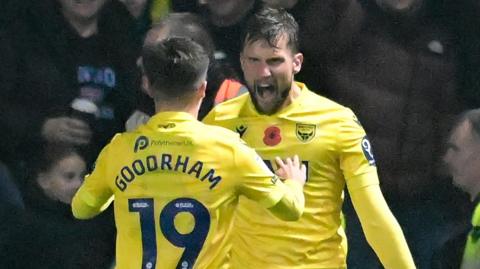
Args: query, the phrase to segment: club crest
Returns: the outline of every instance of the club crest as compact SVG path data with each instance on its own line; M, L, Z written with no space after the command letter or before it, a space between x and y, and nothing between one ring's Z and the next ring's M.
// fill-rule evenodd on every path
M316 132L316 125L312 124L307 124L297 123L296 126L296 135L299 140L304 143L311 141L315 136Z

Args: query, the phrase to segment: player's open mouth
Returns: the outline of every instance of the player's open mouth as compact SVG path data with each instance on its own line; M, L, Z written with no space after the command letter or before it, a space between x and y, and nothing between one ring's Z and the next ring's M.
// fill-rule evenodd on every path
M256 86L255 89L256 95L261 98L267 100L273 100L273 99L276 95L277 92L275 86L271 84L267 83L259 83L254 86Z

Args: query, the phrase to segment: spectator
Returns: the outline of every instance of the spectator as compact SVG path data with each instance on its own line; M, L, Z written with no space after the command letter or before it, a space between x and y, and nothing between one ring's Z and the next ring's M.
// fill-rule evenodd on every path
M207 79L208 80L207 87L206 96L202 102L198 116L200 120L209 112L214 105L245 92L246 90L239 81L238 75L235 72L228 64L221 60L215 59L215 46L206 22L200 17L194 13L182 12L173 12L153 25L146 35L144 45L149 45L171 36L181 36L188 37L204 47L210 59L210 64ZM151 99L142 93L141 99L142 101L138 111L134 113L127 123L127 130L132 130L139 124L144 123L148 120L149 115L153 115L153 103Z
M444 250L440 252L446 256L438 256L440 261L436 268L450 268L473 269L480 268L480 241L478 241L480 228L480 206L479 202L480 186L480 109L467 110L458 120L454 127L447 144L447 150L444 156L444 160L452 176L454 185L458 187L469 194L471 201L475 203L476 208L472 217L471 230L466 238L453 237L445 246ZM463 251L463 261L461 255ZM446 267L447 264L452 267Z
M229 65L233 67L237 74L241 74L240 64L238 60L240 49L239 39L243 28L248 16L261 6L262 1L256 0L197 0L196 5L192 5L192 1L188 1L190 5L187 10L185 5L183 5L182 11L190 11L199 14L207 20L209 28L212 34L217 54L217 58L226 61ZM173 10L177 11L175 5Z
M170 0L119 0L124 3L130 13L135 19L136 23L136 27L138 35L143 38L153 22L159 21L161 19L169 13L171 2L170 4Z
M0 43L2 63L0 70L0 89L2 96L0 103L0 122L6 131L1 134L1 154L12 167L16 167L34 154L36 144L42 141L88 146L91 154L87 156L89 162L116 132L121 131L124 123L133 106L132 99L135 82L133 72L137 51L133 30L134 24L124 6L115 0L72 1L68 0L25 1L22 16L15 19L6 30L1 32ZM84 121L72 117L70 107L73 100L79 98L89 100L98 108L94 124L90 126Z
M303 76L310 83L319 87L321 93L356 110L372 142L378 161L378 169L386 199L402 227L417 265L421 268L429 268L433 249L439 246L453 226L465 218L468 210L462 211L457 208L468 208L467 200L461 193L450 188L448 180L441 172L441 160L442 144L454 116L465 108L457 92L458 84L456 35L445 16L445 1L415 0L392 1L386 0L350 0L330 1L311 1L304 16L304 26L302 36L304 51L307 59ZM349 251L349 268L377 268L378 264L365 241L361 241L361 231L350 202L345 209L351 251Z
M79 268L109 268L114 259L114 249L113 244L115 236L112 214L92 221L79 221L74 219L70 210L70 204L86 173L86 164L84 160L75 149L62 146L48 146L38 158L24 194L26 207L26 212L12 212L6 221L16 226L10 226L7 231L3 230L4 237L0 244L0 267L13 269L20 268L33 268L44 269L67 268L72 269Z
M285 11L268 8L259 11L247 22L245 34L241 40L243 47L240 59L249 93L216 106L204 120L207 124L215 124L238 132L245 142L256 149L271 169L273 156L296 153L308 167L307 183L305 187L306 210L297 223L283 223L275 220L264 210L244 199L240 199L235 219L232 243L231 262L233 268L345 268L347 251L345 234L341 225L341 212L343 201L343 190L346 185L352 195L352 200L361 219L363 229L371 245L386 268L415 268L414 264L400 227L391 213L381 193L371 146L362 127L351 110L311 92L305 84L294 81L296 74L300 72L304 57L298 50L298 26L292 16Z

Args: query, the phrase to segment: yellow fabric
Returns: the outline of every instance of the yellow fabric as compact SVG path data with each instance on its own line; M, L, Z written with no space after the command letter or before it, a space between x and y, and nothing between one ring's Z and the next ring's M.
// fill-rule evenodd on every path
M152 0L151 14L152 22L156 22L160 20L169 13L171 6L171 1L169 0Z
M274 163L274 156L286 157L298 154L303 162L308 163L308 179L304 188L305 202L304 213L298 222L286 223L273 218L270 213L245 199L240 199L235 221L234 236L232 240L231 268L289 269L296 268L345 268L347 251L346 237L341 222L341 211L343 200L343 190L346 183L351 191L373 185L378 186L378 178L373 158L369 155L371 151L365 132L351 110L312 92L302 83L297 83L301 90L301 94L292 104L272 116L260 115L256 112L248 94L229 100L215 107L204 120L205 123L219 125L238 132L246 143L255 148L266 162Z
M351 199L360 221L367 240L374 250L385 268L390 269L403 269L416 268L407 244L404 238L403 233L397 221L390 211L386 202L378 185L371 185L366 187L361 188L350 191Z
M472 226L473 226L472 230L468 235L463 257L461 269L476 269L480 268L480 204L478 204L475 209L472 219Z
M297 202L302 200L302 192L283 183L267 168L255 151L245 145L234 132L218 127L205 125L193 118L190 114L177 112L158 113L146 124L134 131L117 135L104 149L99 156L93 173L86 178L73 200L72 209L75 216L79 218L87 218L98 214L113 197L117 232L117 268L178 268L177 264L188 266L194 264L196 268L220 268L224 261L228 251L227 239L231 230L233 213L238 201L238 196L242 195L259 202L265 207L271 207L282 201L292 205L286 215L302 213L303 205ZM197 259L180 258L184 255L198 255ZM293 190L295 194L285 193Z

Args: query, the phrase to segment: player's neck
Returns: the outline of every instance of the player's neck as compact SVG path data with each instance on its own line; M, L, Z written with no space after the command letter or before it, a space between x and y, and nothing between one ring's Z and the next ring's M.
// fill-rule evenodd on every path
M295 99L296 99L300 96L301 92L301 88L295 83L293 83L288 96L285 100L283 104L281 109L282 109L288 106L293 103Z
M166 102L156 102L155 104L155 108L156 114L164 112L185 112L191 114L194 118L198 118L199 105L195 104L174 104Z

